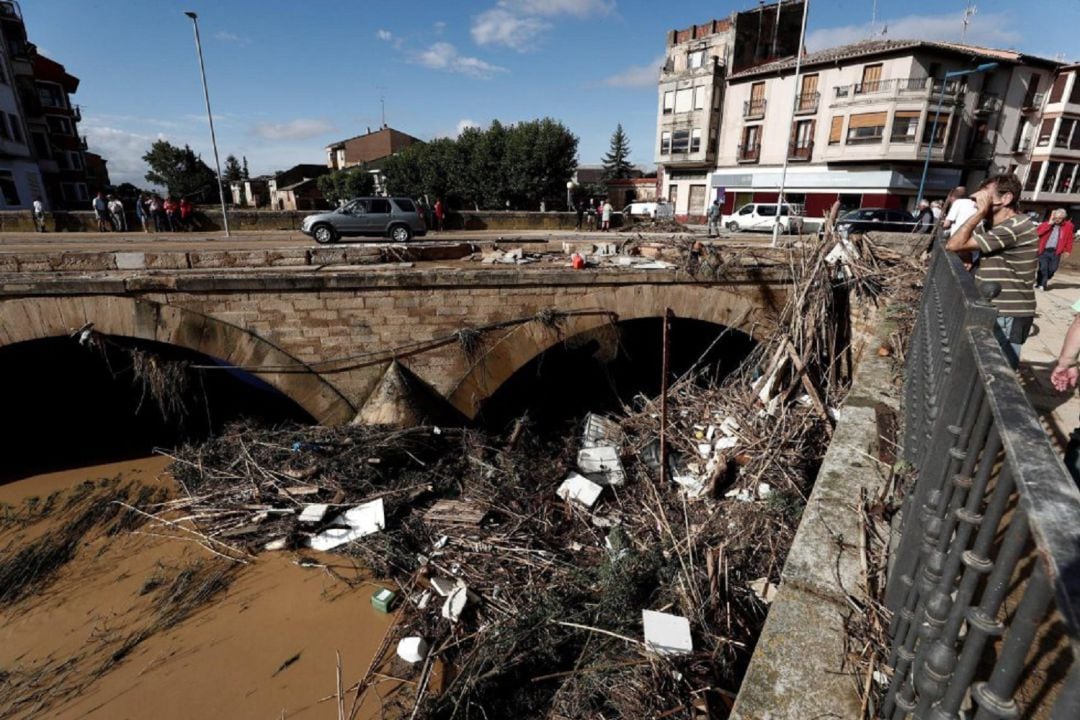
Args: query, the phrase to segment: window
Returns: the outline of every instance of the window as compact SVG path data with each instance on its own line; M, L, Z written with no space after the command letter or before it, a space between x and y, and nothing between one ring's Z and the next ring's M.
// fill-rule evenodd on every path
M672 141L671 154L683 154L688 153L690 141L690 130L675 130L672 135Z
M802 120L795 123L793 131L793 145L797 148L811 148L813 141L814 130L816 124L814 120Z
M1077 73L1072 73L1074 76L1073 84L1068 102L1071 104L1080 104L1080 77L1075 77Z
M851 115L848 125L847 144L862 144L879 143L883 138L887 115L884 111L875 113L864 113Z
M668 191L668 200L674 207L677 203L678 195L678 186L674 184L670 184Z
M407 199L398 199L394 201L401 211L406 212L415 212L416 208L414 204L411 200Z
M47 107L63 108L67 107L62 89L57 85L53 83L38 83L38 93L41 104Z
M1038 179L1042 165L1042 161L1035 161L1030 164L1026 181L1024 187L1024 191L1030 192L1035 190L1038 182Z
M17 207L22 205L13 176L12 171L0 170L0 193L2 193L5 205L9 207Z
M829 139L829 145L841 143L844 117L842 116L834 116L831 120Z
M1027 86L1024 100L1021 107L1032 107L1035 101L1035 97L1038 91L1040 83L1040 76L1034 72L1030 78Z
M674 101L675 93L672 91L666 91L663 95L663 114L671 114L674 110Z
M1042 191L1047 192L1051 191L1055 183L1058 172L1062 163L1055 161L1047 163L1046 171L1041 188Z
M31 134L32 143L36 156L40 159L51 159L51 152L47 137L44 132L34 131Z
M61 192L64 200L71 203L80 202L85 202L90 199L85 183L61 183Z
M1063 99L1065 86L1068 80L1069 74L1065 73L1057 76L1051 89L1050 96L1048 102L1051 103L1055 103L1059 102Z
M67 118L53 115L49 115L46 119L49 130L54 133L66 135L73 135L70 122Z
M759 157L761 130L761 125L746 126L743 131L742 142L739 151L739 161L745 161L756 162Z
M661 135L661 155L669 155L671 152L672 135L670 131L663 131Z
M688 67L692 69L702 67L704 64L705 50L697 50L689 53L688 58Z
M1076 167L1076 163L1064 163L1059 174L1053 189L1054 193L1065 193L1069 192L1071 188L1073 175Z
M890 142L897 143L914 143L916 139L917 128L921 115L921 111L897 110L894 115L890 138Z
M753 214L755 207L754 205L746 205L739 210L738 215L749 215Z
M9 84L4 70L4 66L2 62L0 62L0 83Z
M83 170L84 168L83 161L81 153L73 150L70 154L70 165L73 170Z
M6 113L0 112L0 138L7 140L11 140L12 138L8 125Z
M765 82L758 82L752 84L750 99L746 106L745 115L749 117L759 116L764 114L765 104Z
M680 113L689 112L693 106L693 88L684 88L676 91L675 104L675 112Z
M370 201L369 208L369 212L373 214L388 214L391 212L390 201L384 198L374 198Z
M690 152L693 153L699 152L701 148L701 131L698 127L691 130L690 147Z
M1037 146L1048 146L1051 140L1055 119L1051 118L1048 118L1043 120L1038 132L1037 141Z
M8 117L10 121L10 128L13 139L20 144L25 142L19 118L14 114L9 113Z
M882 87L882 81L881 77L882 73L883 65L879 63L877 64L867 65L863 67L862 81L855 90L856 94L863 93L874 93L879 91Z
M705 108L706 86L696 86L694 89L694 93L693 110L701 110Z
M949 125L950 116L943 114L937 121L936 128L933 122L929 122L924 125L924 130L922 140L922 144L932 144L940 147L944 143L946 130Z
M1055 142L1056 147L1066 148L1069 147L1071 137L1074 128L1075 120L1063 118L1059 127Z

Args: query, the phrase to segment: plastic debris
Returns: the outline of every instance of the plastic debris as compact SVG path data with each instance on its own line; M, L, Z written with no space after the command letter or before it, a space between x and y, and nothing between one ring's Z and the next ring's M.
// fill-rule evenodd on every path
M603 490L602 486L577 473L572 473L557 489L558 496L568 501L574 501L590 509L595 505Z
M416 636L402 638L399 642L397 648L397 655L407 662L414 664L422 661L426 658L428 651L428 644L422 637Z
M385 528L384 504L381 497L370 502L356 506L346 511L334 519L331 527L310 538L308 544L314 550L327 551L360 538L380 531Z
M590 413L585 417L581 448L617 447L621 445L625 437L623 431L617 422L610 419L594 413Z
M762 482L758 484L757 489L757 497L761 499L765 499L769 497L773 492L773 488L767 483Z
M730 436L725 436L720 438L715 442L714 447L717 450L729 449L735 447L739 442L738 438Z
M452 622L456 623L459 619L465 608L469 599L469 595L467 587L463 582L459 581L446 597L442 610L442 616Z
M310 524L314 524L320 522L326 514L329 508L329 504L311 504L304 507L298 519L299 523Z
M610 485L620 485L624 484L626 477L617 448L612 447L583 448L578 452L577 463L579 471L594 482Z
M693 652L693 645L689 620L681 616L648 610L642 610L645 644L652 651L662 655L674 655L687 654Z
M264 549L268 551L273 551L284 550L287 546L287 540L284 538L278 538L268 542L264 545Z
M430 581L432 587L441 597L447 597L457 585L458 581L440 577L433 577Z
M672 478L676 483L683 487L688 498L696 498L700 497L705 493L707 486L706 478L695 475L677 475Z

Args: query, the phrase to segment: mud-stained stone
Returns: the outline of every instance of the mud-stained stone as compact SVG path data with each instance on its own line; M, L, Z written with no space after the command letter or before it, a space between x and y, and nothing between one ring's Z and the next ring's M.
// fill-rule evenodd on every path
M366 425L391 425L401 427L412 427L423 424L461 424L465 419L441 395L399 362L393 360L388 366L379 383L371 393L352 423Z

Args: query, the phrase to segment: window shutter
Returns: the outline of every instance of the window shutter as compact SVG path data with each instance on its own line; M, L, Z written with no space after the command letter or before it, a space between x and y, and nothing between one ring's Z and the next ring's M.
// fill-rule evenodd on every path
M917 110L897 110L894 115L895 118L913 118L918 119L922 115L921 111Z
M850 119L849 124L849 129L854 129L868 127L877 127L886 125L887 112L878 112L876 113L869 113L853 114Z
M843 121L844 120L843 116L834 116L831 120L829 140L830 143L839 143L842 137Z

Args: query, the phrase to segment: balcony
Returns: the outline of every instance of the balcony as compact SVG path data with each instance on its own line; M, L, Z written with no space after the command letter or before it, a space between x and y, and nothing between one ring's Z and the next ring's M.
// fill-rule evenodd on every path
M81 122L82 118L81 109L79 105L72 106L72 114L75 122Z
M1042 107L1046 92L1039 92L1025 98L1022 104L1021 109L1023 113L1029 113L1037 111Z
M788 153L788 157L789 161L806 162L811 161L814 144L812 140L808 145L799 145L795 143L789 144Z
M86 136L79 137L79 143L82 150L87 151L88 149L88 142Z
M1013 150L1013 154L1025 154L1031 150L1032 144L1032 140L1029 136L1021 139Z
M989 161L994 157L995 151L995 142L991 139L987 139L976 142L970 147L967 158L968 161L981 162Z
M758 163L760 156L760 144L754 144L750 145L743 145L738 148L738 162L743 163Z
M759 119L765 116L766 99L752 99L744 102L744 119Z
M834 105L873 100L886 101L896 99L941 97L944 90L945 102L955 102L962 91L963 85L956 81L935 80L927 77L902 78L872 81L839 86L834 86Z
M821 95L819 92L814 92L810 93L802 93L796 96L795 103L795 114L798 115L816 113L818 109Z
M998 112L1001 110L1003 103L1001 96L994 93L983 93L980 97L974 111L976 115L990 115Z

